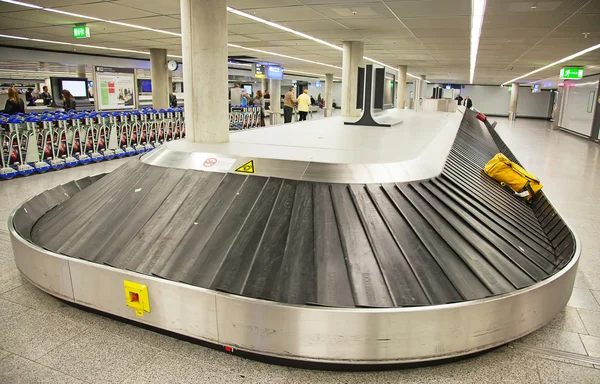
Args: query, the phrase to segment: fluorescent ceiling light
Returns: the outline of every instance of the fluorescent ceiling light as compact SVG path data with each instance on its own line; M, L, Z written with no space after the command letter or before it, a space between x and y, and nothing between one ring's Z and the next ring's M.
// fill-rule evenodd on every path
M509 84L533 74L544 70L550 68L554 66L568 61L585 54L600 48L600 44L596 45L588 48L571 55L559 60L545 66L536 70L530 72L526 74L508 81L502 84L503 85Z
M268 25L274 28L282 30L296 35L319 43L341 51L343 48L334 44L329 43L325 41L306 34L267 20L258 17L235 9L227 6L227 10L231 13Z
M470 49L470 83L473 83L479 45L483 21L486 5L486 0L472 0L471 34Z
M363 59L367 60L382 66L389 68L393 70L398 71L398 69L388 65L381 62L365 56L364 55ZM419 77L407 72L407 76L408 76L412 77L416 79L420 79L420 77ZM430 81L426 80L424 81L427 83L431 83Z
M23 37L8 35L0 34L0 38L5 38L23 40L38 42L48 44L64 45L68 46L88 48L113 51L133 53L140 54L149 55L150 53L148 52L126 49L115 48L99 46L82 44L76 43L63 42L40 39Z
M326 74L315 73L302 71L291 69L286 69L286 73L297 73L306 74L315 75L323 77L326 77ZM333 78L341 79L341 77L337 76L333 76Z
M18 1L10 0L2 0L2 2L8 3L21 6L37 9L43 9L43 7L36 5L22 2Z
M341 70L342 68L338 66L328 64L310 60L282 54L262 50L253 48L245 47L234 44L228 43L228 46L252 51L282 57L300 61L309 63L314 64L321 65Z
M43 10L50 12L61 14L73 17L82 18L95 21L106 21L104 20L99 18L82 15L64 11L58 9L48 8L43 8Z

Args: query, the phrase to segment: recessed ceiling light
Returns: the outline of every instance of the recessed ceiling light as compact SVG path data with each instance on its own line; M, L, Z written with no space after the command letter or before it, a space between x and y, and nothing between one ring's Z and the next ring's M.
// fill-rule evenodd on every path
M554 66L568 61L585 54L600 48L600 44L596 45L588 48L571 55L559 60L538 69L530 72L526 74L503 83L503 85L508 84L526 77L533 74L552 67Z
M532 5L531 8L533 10L534 10L538 7L536 5Z

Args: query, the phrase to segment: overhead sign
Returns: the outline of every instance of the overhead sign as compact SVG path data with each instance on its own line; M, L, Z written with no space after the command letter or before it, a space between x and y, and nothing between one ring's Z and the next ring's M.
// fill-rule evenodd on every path
M265 78L266 76L266 65L258 63L254 63L254 76L257 78Z
M580 79L582 78L584 73L584 69L582 68L562 68L560 71L560 78L563 79Z
M446 85L445 89L448 90L452 89L452 86L450 85Z
M250 174L254 174L255 173L255 169L253 160L250 160L241 166L236 169L235 172L246 173Z
M284 71L283 67L274 65L271 65L267 66L267 78L272 79L279 80L283 80L284 76Z
M73 32L73 36L75 39L88 38L90 37L90 29L88 26L82 25L84 26L77 26L73 27L72 32Z
M532 93L539 93L540 91L540 84L534 84L532 87Z
M315 82L315 87L318 88L322 87L322 83L320 81L316 81L318 82Z

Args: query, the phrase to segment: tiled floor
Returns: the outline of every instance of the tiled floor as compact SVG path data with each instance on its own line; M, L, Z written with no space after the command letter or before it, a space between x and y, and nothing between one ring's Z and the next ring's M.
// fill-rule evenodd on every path
M13 208L23 201L54 185L87 175L109 171L120 165L123 161L114 161L7 181L0 182L0 383L205 383L220 382L243 383L589 383L600 383L600 235L600 193L600 146L562 132L550 130L548 122L522 119L513 124L499 118L498 130L509 146L530 171L542 179L545 191L579 236L583 244L583 252L573 296L565 310L546 327L514 343L477 357L453 363L425 368L359 373L314 371L275 366L239 358L89 313L64 304L29 285L16 270L6 230L6 218Z

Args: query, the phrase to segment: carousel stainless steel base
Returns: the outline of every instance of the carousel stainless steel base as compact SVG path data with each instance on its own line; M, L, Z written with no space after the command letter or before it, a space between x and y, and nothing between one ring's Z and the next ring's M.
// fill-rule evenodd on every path
M465 355L501 345L540 328L558 314L567 303L573 287L580 250L578 240L541 192L529 206L516 198L480 171L487 160L499 151L516 160L490 125L481 124L470 110L465 112L439 176L423 180L390 182L394 167L364 166L359 173L326 177L345 164L305 164L301 174L297 162L229 156L217 160L227 164L231 171L192 166L200 155L161 149L126 164L108 175L74 181L57 187L31 199L11 215L9 224L17 267L33 284L53 295L93 309L236 350L286 359L335 364L392 364L430 361ZM149 311L137 311L126 305L125 280L147 286ZM234 171L251 159L263 170L250 176Z

